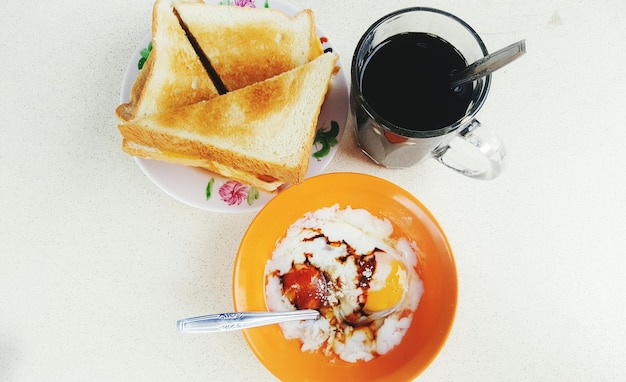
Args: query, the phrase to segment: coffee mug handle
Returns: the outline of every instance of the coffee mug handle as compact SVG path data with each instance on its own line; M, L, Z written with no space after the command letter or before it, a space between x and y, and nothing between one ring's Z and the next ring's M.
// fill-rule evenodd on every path
M432 153L433 157L446 166L466 176L478 179L487 180L496 178L502 172L506 154L506 150L502 142L492 129L481 124L478 120L474 119L468 126L460 130L457 135L443 145L435 149ZM463 148L471 147L473 152L469 153Z

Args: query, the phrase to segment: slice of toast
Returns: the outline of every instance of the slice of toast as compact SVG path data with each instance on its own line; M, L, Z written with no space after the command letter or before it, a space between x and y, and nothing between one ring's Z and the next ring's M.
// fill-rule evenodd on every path
M179 1L165 0L157 0L154 4L152 18L152 50L150 54L133 85L129 102L118 106L116 110L116 116L122 121L157 113L180 106L194 103L219 95L217 90L207 73L174 13L174 5ZM202 0L195 0L203 4Z
M311 62L266 80L206 101L122 123L118 127L125 141L124 149L131 155L139 155L141 150L152 152L146 157L184 164L195 163L225 176L272 191L281 184L298 184L305 178L318 118L338 56L333 53L326 53ZM261 180L255 184L250 178ZM246 180L240 175L246 174Z
M175 10L209 61L212 67L228 91L236 90L271 77L309 62L323 53L322 45L317 36L314 15L311 10L302 10L292 17L280 11L272 9L242 7L183 2L175 5Z
M178 164L186 166L199 168L207 170L213 173L220 174L226 178L236 180L254 187L261 191L272 193L285 183L271 177L260 177L254 174L232 168L212 160L180 154L173 152L165 152L155 148L138 144L134 142L124 139L122 143L123 150L132 156Z
M314 17L310 10L304 10L291 17L278 10L207 4L200 0L156 0L153 8L152 37L153 48L133 85L129 102L119 105L116 110L116 116L122 121L157 113L173 108L194 103L217 96L223 83L227 91L235 90L266 79L308 62L323 53L321 44L316 33ZM209 73L214 74L219 83L213 81ZM199 49L203 57L199 57L195 49ZM207 63L202 62L204 57L208 59Z

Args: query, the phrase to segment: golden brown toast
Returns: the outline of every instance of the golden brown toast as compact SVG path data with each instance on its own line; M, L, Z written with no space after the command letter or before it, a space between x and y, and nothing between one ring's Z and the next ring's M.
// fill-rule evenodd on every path
M306 9L291 17L278 10L207 4L200 0L156 0L153 8L152 39L152 51L133 85L129 102L118 106L116 116L122 121L157 113L176 107L195 103L219 95L219 84L214 83L207 72L214 71L229 92L268 78L306 63L323 53L321 45L316 33L313 13ZM206 56L210 63L205 66L191 43L196 43L201 55ZM192 36L186 35L186 29Z
M124 139L122 145L124 151L131 155L143 158L156 160L204 169L214 173L219 174L229 179L237 180L263 191L271 193L276 191L284 183L271 177L260 177L254 174L239 170L230 167L211 160L172 152L165 152L155 148L141 145L135 143Z
M249 184L254 183L249 179L241 179L241 174L261 180L260 189L271 191L281 184L298 184L303 180L307 170L317 121L338 57L335 53L325 53L311 62L266 80L232 92L197 103L129 121L118 126L125 141L124 149L131 155L137 155L141 150L151 152L147 157L185 164L195 161L203 167ZM262 185L268 182L272 187Z
M270 9L215 5L184 2L175 5L175 9L204 54L228 91L236 90L271 77L309 62L323 53L322 47L316 32L314 13L310 10L304 10L291 17L278 10Z
M144 66L140 71L131 91L130 101L119 106L116 110L117 117L123 121L156 113L180 106L190 104L219 95L174 13L172 0L157 0L153 6L152 41L152 50Z

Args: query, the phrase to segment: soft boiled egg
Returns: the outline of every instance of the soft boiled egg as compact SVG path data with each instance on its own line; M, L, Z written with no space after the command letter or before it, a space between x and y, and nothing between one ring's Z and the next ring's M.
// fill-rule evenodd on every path
M399 258L390 253L381 251L377 251L375 255L376 259L376 265L372 274L367 293L367 298L364 307L365 312L369 314L386 311L395 307L402 301L408 289L408 279L406 267Z

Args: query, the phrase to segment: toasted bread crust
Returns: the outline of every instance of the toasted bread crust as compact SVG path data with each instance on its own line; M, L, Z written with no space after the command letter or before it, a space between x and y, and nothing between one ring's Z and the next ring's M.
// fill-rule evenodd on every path
M154 64L154 59L155 55L150 54L142 67L139 71L136 79L131 88L129 103L124 103L118 106L115 111L117 117L122 121L127 121L135 118L138 103L141 97L151 72L152 72Z

